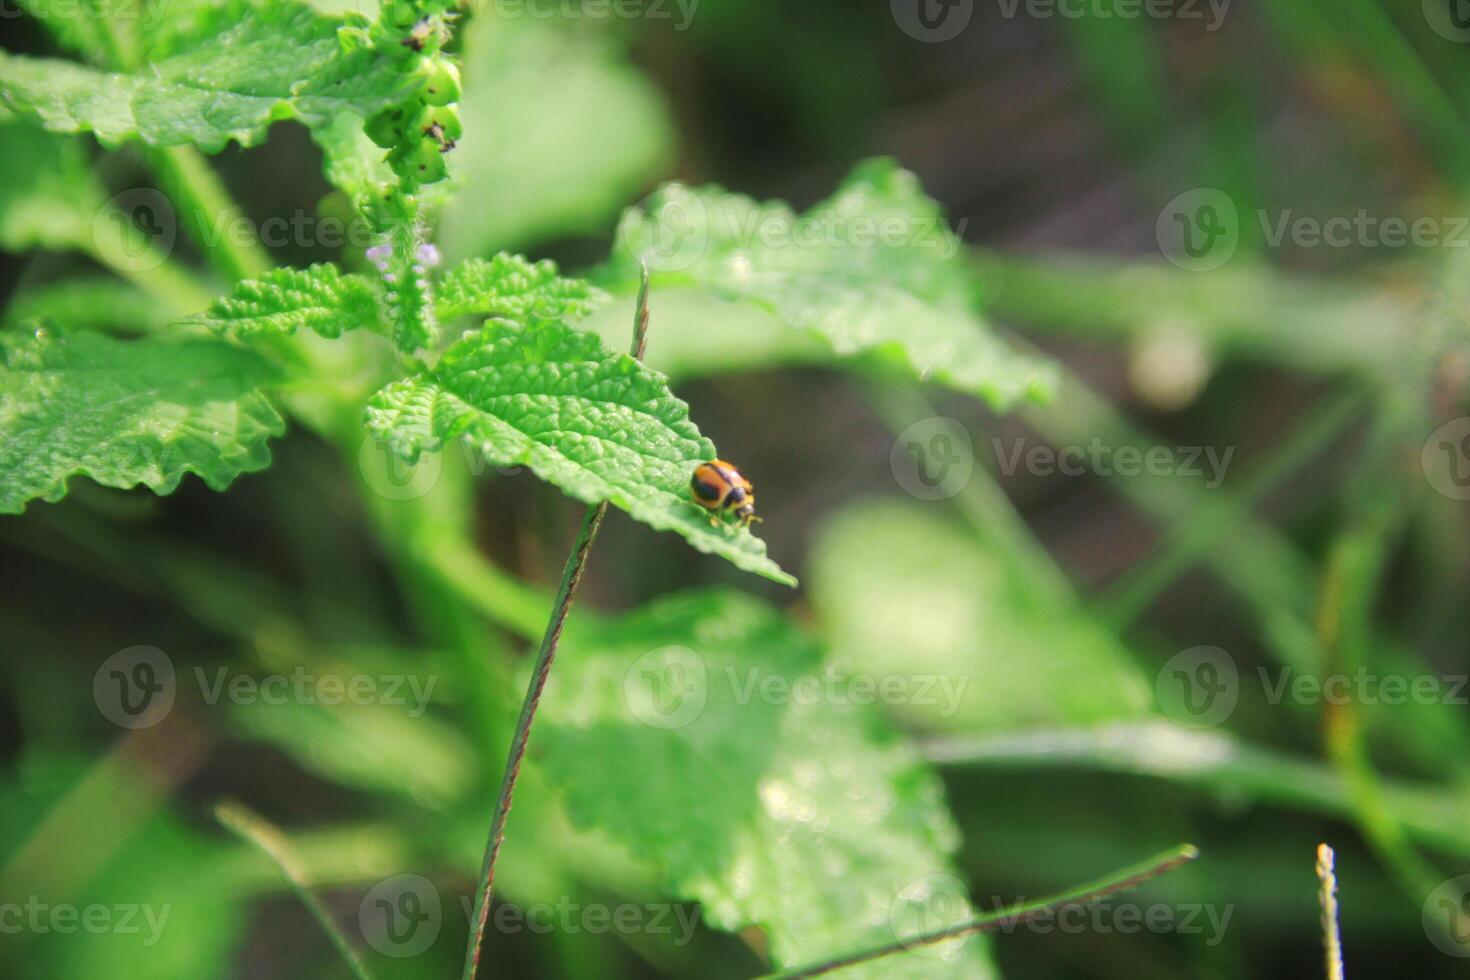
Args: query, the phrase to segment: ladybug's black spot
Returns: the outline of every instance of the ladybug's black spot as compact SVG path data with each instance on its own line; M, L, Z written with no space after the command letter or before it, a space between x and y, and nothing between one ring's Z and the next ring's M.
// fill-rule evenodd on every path
M735 486L731 490L726 501L726 505L733 505L743 503L747 498L747 492L743 487Z
M703 500L713 502L719 500L721 495L721 487L702 481L696 477L691 484L692 489L695 495Z

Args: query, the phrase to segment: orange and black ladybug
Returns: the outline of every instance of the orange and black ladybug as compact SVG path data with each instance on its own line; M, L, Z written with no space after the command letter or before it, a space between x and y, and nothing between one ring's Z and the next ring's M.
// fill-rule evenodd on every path
M699 464L691 478L691 493L694 501L711 512L711 524L718 524L717 516L734 515L743 527L748 527L751 522L759 520L754 513L754 487L731 463L719 459Z

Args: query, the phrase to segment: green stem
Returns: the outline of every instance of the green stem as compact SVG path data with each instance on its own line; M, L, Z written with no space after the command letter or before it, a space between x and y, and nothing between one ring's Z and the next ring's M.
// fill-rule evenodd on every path
M1289 757L1244 743L1220 731L1194 731L1160 721L1118 722L1095 727L999 732L978 737L934 739L923 744L925 757L936 764L1003 768L1073 768L1158 778L1207 791L1225 800L1261 802L1340 819L1351 818L1354 812L1349 786L1342 774L1315 762ZM1388 810L1414 837L1427 845L1470 858L1470 824L1465 821L1466 798L1436 787L1391 783L1384 786L1382 797Z
M1125 629L1167 588L1229 534L1263 500L1330 443L1357 417L1366 397L1356 389L1331 399L1316 409L1225 504L1203 520L1175 524L1166 529L1166 541L1146 560L1131 569L1099 600L1115 630Z
M1012 571L1025 578L1033 589L1067 605L1076 604L1077 596L1066 574L1031 532L989 470L977 465L975 474L950 501L982 541L992 546L995 552L1013 566ZM869 405L895 435L921 419L931 418L940 414L933 404L912 388L893 385L871 385L864 389Z
M546 685L566 619L569 614L577 587L585 570L592 545L608 508L606 501L588 507L564 570L552 613L541 642L513 737L489 833L463 971L464 980L475 980L479 973L493 891L494 873L513 799L514 790L526 752L535 715ZM635 359L642 359L645 348L649 314L648 303L648 276L645 268L637 304L631 353Z
M215 294L202 286L192 274L180 270L154 243L135 228L129 217L118 212L104 216L94 223L92 234L78 244L102 264L131 283L174 315L181 316L204 309L214 298Z
M1352 699L1328 700L1324 706L1323 719L1327 751L1345 784L1359 828L1405 892L1417 905L1437 886L1438 876L1415 850L1386 799L1383 784L1372 764L1359 706ZM1318 628L1326 657L1324 674L1351 676L1368 669L1369 615L1387 553L1387 521L1370 520L1344 534L1333 551L1324 582Z
M1018 925L1074 907L1083 907L1113 894L1132 889L1179 868L1196 859L1199 853L1194 846L1185 844L1140 863L1118 871L1095 881L1030 903L1019 903L999 912L975 918L955 926L916 935L830 959L819 963L767 975L761 980L801 980L907 951L912 949L974 934L1011 930Z
M373 980L362 960L316 895L310 890L304 874L280 829L238 803L226 802L215 805L215 816L222 825L247 842L254 845L277 865L292 890L307 908L359 980Z
M229 282L258 278L274 265L252 230L247 241L238 235L238 230L251 227L213 169L199 153L190 146L154 148L148 155L150 166L167 196L174 202L182 226L202 249L212 268Z
M517 722L497 799L484 858L463 975L466 980L473 980L479 973L493 889L495 869L513 799L514 790L529 742L530 732L553 662L565 621L570 611L576 589L585 570L591 547L607 510L606 502L588 507L564 571L551 619L548 623L533 667L531 679Z

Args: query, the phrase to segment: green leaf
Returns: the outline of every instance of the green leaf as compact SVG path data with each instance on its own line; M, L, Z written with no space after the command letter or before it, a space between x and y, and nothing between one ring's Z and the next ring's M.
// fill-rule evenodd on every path
M669 597L595 631L572 627L543 703L536 738L543 773L562 788L570 817L582 829L601 831L631 853L659 863L671 894L703 903L705 923L724 930L763 929L775 964L789 967L906 934L905 898L941 882L956 921L970 913L949 859L959 841L937 776L877 713L841 696L810 696L808 685L825 677L820 649L770 606L735 592L699 592ZM855 977L993 977L980 941L971 940L941 960L906 954L843 975Z
M916 672L939 678L934 703L896 705L907 724L934 730L970 732L1044 725L1079 724L1146 716L1152 703L1152 687L1113 636L1080 611L1025 588L998 554L983 549L952 522L916 504L872 501L842 509L819 533L811 560L812 597L825 633L848 669L878 674Z
M886 159L861 164L832 198L799 216L783 203L762 203L717 189L669 185L623 217L606 277L625 292L636 285L640 260L664 283L694 283L725 299L755 303L789 326L818 338L837 359L862 358L892 365L917 379L936 381L961 392L985 397L998 410L1047 393L1053 382L1049 367L1008 347L972 310L973 298L962 242L950 230L938 205L924 194L916 178ZM709 323L661 323L661 330L718 333Z
M662 96L602 32L574 30L528 17L495 17L493 4L473 19L463 34L464 99L461 104L465 134L450 159L459 193L440 221L439 241L449 258L461 258L539 243L558 236L601 233L620 210L654 180L667 173L674 155L674 129Z
M582 280L559 277L555 263L545 260L534 263L519 256L502 253L489 260L471 259L445 274L434 290L436 315L442 321L471 314L518 321L534 318L574 322L608 298L604 292Z
M606 501L656 529L676 531L698 550L724 557L741 568L787 584L796 582L765 555L765 545L747 531L726 523L712 525L705 511L690 500L687 483L698 464L716 457L714 446L689 419L687 406L668 390L666 379L629 356L608 351L595 336L583 334L559 322L534 320L521 327L494 320L451 347L432 370L387 386L368 402L365 425L399 454L411 460L456 438L463 439L493 466L522 466L586 504Z
M155 146L191 144L216 153L232 138L247 147L260 141L273 121L295 117L310 127L325 125L343 111L365 116L401 100L414 82L391 61L364 47L345 51L337 36L337 21L298 3L281 1L247 10L239 20L211 19L218 31L170 57L153 62L135 74L114 74L55 59L36 59L0 53L0 97L15 110L36 114L51 131L67 133L92 131L105 146L136 138Z
M47 133L30 120L19 119L0 108L0 158L5 161L4 179L0 181L0 249L18 253L36 247L54 250L68 249L91 241L93 225L102 208L103 194L88 169L85 151L79 142Z
M186 472L197 473L212 489L223 490L240 474L263 469L271 460L266 440L285 431L282 418L256 387L271 377L269 365L257 355L207 339L118 341L95 333L56 333L40 328L32 333L0 336L0 513L19 513L30 499L58 500L65 495L67 478L79 472L107 486L126 488L144 484L158 494L172 493Z
M264 334L293 334L302 327L308 327L323 337L334 338L351 329L377 326L381 320L376 286L364 276L341 273L331 264L319 264L300 270L279 267L260 279L238 283L230 295L215 300L207 311L191 317L188 321L242 337Z

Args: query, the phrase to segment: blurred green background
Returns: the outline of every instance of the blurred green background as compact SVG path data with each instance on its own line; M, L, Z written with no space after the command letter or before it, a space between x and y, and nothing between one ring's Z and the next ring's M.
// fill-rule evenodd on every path
M650 359L672 369L688 343L705 366L673 375L698 424L756 483L771 554L803 580L795 593L750 577L615 515L604 529L573 617L595 645L599 622L686 586L729 585L781 605L843 671L965 680L959 703L877 707L936 765L960 840L955 865L981 910L1083 881L1187 839L1204 859L1118 902L1169 910L1167 928L1016 929L987 943L1003 977L1302 977L1322 974L1313 850L1323 839L1337 846L1349 976L1463 976L1470 942L1434 933L1439 884L1470 871L1470 741L1466 515L1470 427L1441 429L1466 415L1470 38L1452 1L1047 5L999 0L905 2L690 0L645 6L639 16L527 15L516 5L475 7L460 33L466 137L451 163L458 187L433 236L450 257L518 250L575 271L602 261L620 212L670 178L808 206L826 196L858 159L887 154L918 175L970 249L977 308L1010 339L1059 363L1056 397L1000 417L973 400L824 365L745 363L738 315L697 322L654 297ZM423 875L445 903L438 938L414 957L359 943L378 977L450 977L458 970L466 930L458 898L471 892L527 655L568 547L580 508L523 474L469 473L448 453L429 493L408 499L369 443L355 459L298 426L274 446L275 465L217 495L193 480L167 499L74 482L70 497L0 523L0 902L170 908L156 943L137 933L0 929L0 974L18 977L331 977L347 970L271 865L215 822L213 804L234 797L281 825L328 907L355 939L371 890L401 874ZM655 867L689 843L678 813L663 813L638 854L578 825L533 767L509 827L501 897L516 904L668 902ZM494 938L494 977L750 977L763 971L763 938L699 926L687 944L662 935L517 930ZM305 129L283 122L266 145L213 160L246 214L341 213ZM153 330L170 312L76 254L57 248L0 263L6 324L108 288L120 331ZM193 677L289 675L299 666L319 674L435 679L428 708L205 702ZM160 725L128 732L100 713L92 679L109 655L141 644L165 651L180 679L175 708ZM1010 461L1013 448L1089 446L1198 452L1202 476L1172 461L1152 475L1068 474ZM1431 678L1432 697L1340 705L1273 690L1282 677ZM961 453L969 474L935 492L905 464L911 443ZM1174 693L1233 669L1233 710L1205 726ZM110 193L139 185L140 155L77 143ZM606 755L627 782L678 778L680 760ZM6 8L7 50L53 52L37 24ZM362 256L298 243L273 251L283 265ZM551 731L531 749L541 765L575 753ZM1310 231L1335 217L1353 225L1333 242ZM1393 221L1421 229L1420 241L1395 244ZM6 160L34 152L11 130ZM1229 462L1212 481L1204 449Z

